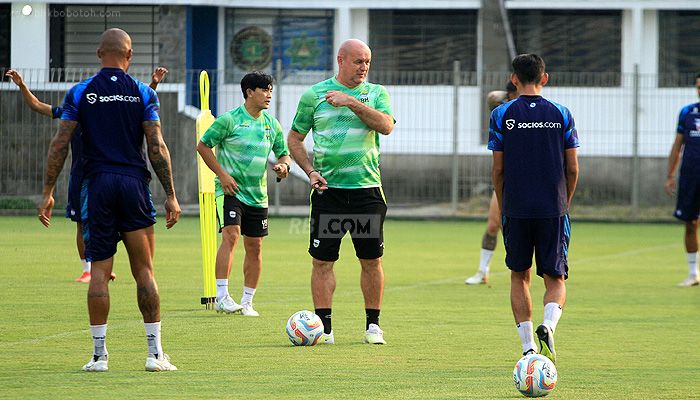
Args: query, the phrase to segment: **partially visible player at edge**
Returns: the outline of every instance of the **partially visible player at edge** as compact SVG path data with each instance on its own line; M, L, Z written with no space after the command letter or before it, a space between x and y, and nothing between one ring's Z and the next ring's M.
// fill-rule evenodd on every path
M59 128L50 145L47 161L42 202L39 208L39 219L46 227L50 225L51 211L54 204L53 191L68 152L69 144L77 125L80 124L85 174L81 191L81 214L87 255L92 261L92 276L88 291L88 307L91 331L94 347L93 355L82 370L90 372L103 372L108 370L108 352L106 346L107 320L110 306L108 282L118 241L122 240L128 254L132 274L136 282L138 304L143 317L148 349L145 367L146 371L168 371L177 369L162 350L160 327L160 302L158 289L153 273L153 257L155 249L154 225L156 213L148 186L151 176L147 168L144 151L144 137L151 165L162 185L165 193L166 227L170 228L178 221L181 211L175 193L169 152L160 130L158 97L152 89L126 74L133 52L129 35L122 30L114 28L104 31L97 54L102 66L100 72L72 87L66 95Z
M700 101L683 107L680 111L676 130L677 134L669 155L667 179L665 183L665 189L668 194L673 195L676 187L675 174L682 153L682 159L678 181L677 203L674 216L685 223L685 230L684 241L687 254L688 274L687 278L678 284L679 287L691 287L700 284L700 277L698 269L698 217L700 213ZM700 73L695 78L695 86L699 97L700 95Z
M477 273L465 280L465 284L471 285L484 284L488 282L489 278L489 274L490 262L494 253L497 243L497 237L498 233L501 228L501 215L496 195L494 190L490 200L488 213L487 226L482 239L479 267ZM512 82L508 82L505 91L498 90L489 92L487 96L487 102L491 112L498 106L517 98L517 89Z
M244 76L241 81L244 104L220 116L204 134L197 146L197 150L208 167L215 173L217 214L222 239L216 258L216 278L217 292L215 308L218 312L232 313L239 311L245 316L260 316L253 306L253 297L256 291L262 268L262 240L268 233L267 159L272 151L279 160L273 167L278 179L287 178L291 162L280 123L264 110L268 109L272 98L273 79L270 75L255 71ZM245 255L243 266L244 282L241 304L237 304L230 296L228 286L234 251L242 233ZM217 148L216 156L212 150L213 146Z
M339 69L336 76L313 85L301 96L288 138L288 145L293 158L308 176L312 187L310 221L309 253L312 257L312 295L316 313L324 323L324 335L319 343L334 344L331 320L332 300L336 284L333 266L338 259L342 237L323 237L320 218L348 214L361 214L375 219L379 226L378 232L370 237L353 237L352 241L361 266L360 282L364 298L366 319L364 343L385 344L383 332L378 325L384 286L382 258L384 248L383 225L387 207L381 187L379 164L379 134L387 135L391 133L395 124L388 94L383 86L365 81L371 64L371 51L365 43L355 38L343 42L338 50L337 61ZM313 129L314 153L313 165L309 160L303 139Z
M544 303L544 321L536 330L541 353L555 362L556 356L553 337L566 300L565 280L568 276L568 248L570 237L570 221L568 213L578 178L577 148L579 141L573 117L567 108L543 98L540 94L548 79L543 59L534 54L522 54L513 59L511 79L520 95L517 99L496 108L491 115L488 148L493 151L492 179L502 214L503 235L506 252L506 264L511 271L511 304L524 354L535 352L536 348L533 333L530 285L533 249L537 267L536 273L544 279L545 286Z
M65 217L76 223L76 244L83 271L80 277L76 278L76 282L89 283L91 275L90 276L91 262L85 256L85 246L82 234L82 226L80 218L80 211L78 208L80 204L80 191L83 174L83 168L80 161L82 156L82 146L80 140L80 127L77 126L70 144L72 159L68 189L68 196ZM25 102L32 110L55 119L60 118L63 111L62 107L58 106L52 107L51 105L41 102L27 87L21 75L18 71L11 69L6 72L6 76L11 78L13 82L17 85L21 92ZM159 67L153 71L150 86L154 91L168 72L167 68ZM113 272L110 279L114 280L116 276Z

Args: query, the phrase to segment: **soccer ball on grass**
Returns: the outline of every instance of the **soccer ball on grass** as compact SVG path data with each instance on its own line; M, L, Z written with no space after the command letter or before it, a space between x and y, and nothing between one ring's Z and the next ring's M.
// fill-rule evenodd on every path
M290 341L296 346L313 346L318 343L324 332L324 327L320 317L308 310L302 310L292 315L287 322L286 331Z
M523 357L517 362L513 371L513 377L515 386L525 397L540 397L548 395L554 388L557 382L558 376L556 369L554 365L549 358L539 354L531 354Z

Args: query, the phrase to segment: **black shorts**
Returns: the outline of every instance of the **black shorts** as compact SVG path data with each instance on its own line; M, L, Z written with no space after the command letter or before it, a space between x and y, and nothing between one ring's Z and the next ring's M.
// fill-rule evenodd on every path
M217 218L220 233L225 226L234 225L240 225L242 235L250 237L263 237L268 235L268 208L262 208L250 206L243 203L234 196L223 195L216 198L217 210Z
M532 264L533 250L535 257L538 277L544 274L554 277L563 276L568 278L568 249L570 241L570 220L568 214L560 217L548 218L515 218L502 216L504 245L506 250L506 266L514 272L521 272L530 268Z
M686 176L685 174L681 174L678 181L677 202L674 214L675 217L683 221L692 221L697 219L700 214L700 179L693 177Z
M360 259L376 259L382 257L384 248L383 233L383 225L387 211L387 207L381 187L372 188L346 189L330 188L320 193L313 191L311 195L311 208L310 231L309 254L316 259L323 261L336 261L339 257L339 251L342 239L347 232L351 235L356 255Z

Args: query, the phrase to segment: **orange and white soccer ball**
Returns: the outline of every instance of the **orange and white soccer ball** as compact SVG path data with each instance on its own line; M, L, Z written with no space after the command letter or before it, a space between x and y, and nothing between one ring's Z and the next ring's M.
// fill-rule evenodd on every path
M307 310L302 310L292 315L289 319L286 326L286 331L290 341L296 346L313 346L318 343L324 332L324 326L319 316L312 312Z
M527 397L540 397L548 395L554 388L557 382L558 376L555 366L549 358L539 354L531 354L523 357L517 362L513 371L513 376L515 387L522 394Z

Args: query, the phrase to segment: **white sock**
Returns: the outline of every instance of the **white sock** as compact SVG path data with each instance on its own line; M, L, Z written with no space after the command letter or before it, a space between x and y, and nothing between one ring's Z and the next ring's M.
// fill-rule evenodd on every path
M697 259L698 257L698 252L694 252L692 253L687 253L687 259L689 272L689 276L692 277L696 277L699 275Z
M250 303L252 304L252 300L254 295L256 291L256 288L244 287L243 294L241 301L241 304Z
M90 325L90 328L94 346L94 350L93 354L96 356L107 356L108 354L106 346L106 336L107 324L100 325Z
M552 302L548 303L544 306L544 319L543 324L550 328L553 333L556 329L556 327L560 318L562 314L562 310L561 306L557 303Z
M91 270L91 262L86 260L87 259L81 259L81 261L83 268L83 272L88 272L88 274Z
M523 352L524 353L531 349L537 351L535 340L534 342L533 326L531 321L524 321L516 324L519 336L521 341Z
M489 265L494 252L493 250L489 250L482 248L480 254L480 260L479 269L484 275L488 275L489 271Z
M148 353L155 356L157 358L162 358L163 354L161 342L161 325L160 320L159 322L149 323L144 323L148 347Z
M216 279L217 293L217 295L216 300L219 301L225 297L229 295L228 290L228 279Z

